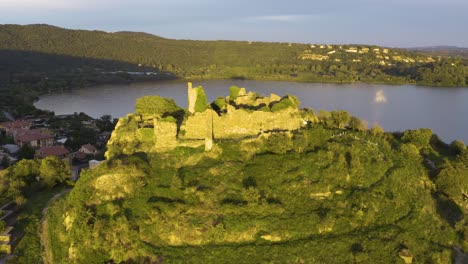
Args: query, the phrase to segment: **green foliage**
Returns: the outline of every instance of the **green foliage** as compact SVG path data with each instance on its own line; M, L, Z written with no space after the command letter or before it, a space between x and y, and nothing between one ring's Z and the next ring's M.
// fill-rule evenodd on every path
M270 106L272 112L280 111L286 109L290 107L293 108L298 108L300 103L298 99L294 96L290 95L286 95L288 96L283 97L279 102L275 103Z
M104 131L111 132L113 131L115 126L117 122L117 119L112 119L112 116L110 115L104 115L97 119L96 120L96 125L100 130L102 132Z
M23 145L20 149L18 153L18 156L22 159L33 159L35 154L35 150L28 145Z
M219 97L211 104L211 108L216 111L218 112L226 110L227 105L226 100L224 97Z
M420 153L419 148L415 145L411 143L401 144L400 149L401 153L405 156L410 157L414 159L420 159Z
M36 263L41 260L41 247L39 235L40 224L39 219L34 215L30 215L28 220L21 220L28 223L24 229L25 234L20 241L15 249L15 255L13 259L7 262L12 264L31 263Z
M201 86L199 87L193 88L196 90L197 98L196 100L194 110L195 108L195 112L203 112L207 109L209 108L208 100L203 88Z
M373 262L378 263L399 262L399 252L408 252L421 262L441 261L450 262L450 248L461 243L456 228L440 215L440 202L433 194L434 188L427 170L422 164L419 148L411 143L404 143L398 138L377 136L359 131L337 131L319 123L293 133L275 132L243 140L217 142L211 152L204 152L202 148L180 147L168 152L153 154L149 153L113 158L97 168L84 174L68 198L54 205L47 215L50 251L55 262L128 262L135 263L156 262L161 258L168 262L230 262L253 263L277 262L332 263ZM115 184L101 184L103 179L112 175L128 180L121 189ZM460 200L462 191L437 183L437 187ZM464 170L467 158L459 156L455 167ZM465 186L459 177L454 185ZM85 246L92 237L94 247ZM442 174L438 180L448 182Z
M0 221L0 234L4 232L6 229L6 223L4 221Z
M374 124L374 126L370 129L370 133L375 136L380 135L382 135L384 132L383 128L381 128L378 124Z
M422 148L428 146L432 137L433 134L431 129L424 128L422 129L405 131L402 138L402 141L407 143L411 143L420 148Z
M137 136L138 140L141 142L150 143L154 143L155 141L155 134L153 129L151 128L140 128L142 129L138 129Z
M351 116L350 120L349 118L348 126L350 129L358 131L365 131L367 129L366 125L362 120L357 117L353 116Z
M233 101L238 97L240 92L241 88L240 88L236 86L231 86L229 90L229 99Z
M51 188L58 184L63 183L69 178L71 174L69 164L68 162L64 161L57 157L51 156L45 158L40 161L39 173L42 181L48 188Z
M468 154L465 152L463 155L458 157L455 161L451 162L447 160L443 166L440 172L437 177L436 183L439 189L446 194L457 203L460 207L464 208L468 208L468 203L466 200L466 196L468 192Z
M344 128L347 123L351 120L351 117L349 113L345 111L341 110L337 111L333 110L335 111L331 111L331 118L330 116L333 126L333 127L342 129L343 128Z
M177 105L173 99L168 98L164 98L157 96L145 96L137 99L135 108L135 112L140 115L150 115L161 116L174 113L181 110Z
M461 154L465 152L467 148L464 142L460 140L455 140L450 144L450 148L451 146L453 152L457 155Z
M159 121L164 122L174 123L178 120L174 117L172 116L169 116L159 119Z

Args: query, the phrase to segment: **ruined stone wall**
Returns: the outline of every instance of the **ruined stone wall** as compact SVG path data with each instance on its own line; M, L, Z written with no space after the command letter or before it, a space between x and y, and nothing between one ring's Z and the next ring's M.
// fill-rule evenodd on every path
M213 129L212 133L215 139L223 139L238 138L258 135L261 131L288 130L296 130L304 127L304 122L298 109L289 108L284 110L276 112L265 112L261 111L249 112L241 109L229 111L226 115L218 116L215 111L210 110L190 116L182 126L180 131L185 131L179 135L180 138L189 139L205 139L211 132L208 120L212 119L213 125Z
M172 149L176 147L177 146L177 142L176 138L177 134L177 125L175 122L159 121L155 118L154 121L154 134L156 138L155 147L157 150L168 149Z
M197 99L197 90L192 87L192 83L190 81L188 84L188 109L191 114L195 113L195 106Z

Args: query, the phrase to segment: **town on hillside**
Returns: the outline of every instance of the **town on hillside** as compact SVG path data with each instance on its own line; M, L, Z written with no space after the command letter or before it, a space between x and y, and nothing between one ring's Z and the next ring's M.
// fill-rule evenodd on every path
M5 169L22 159L41 159L52 156L58 157L69 164L71 171L70 178L75 181L79 178L80 173L82 169L96 166L103 157L103 152L113 128L112 122L109 115L99 119L94 119L82 113L69 115L47 116L28 116L12 121L0 123L0 170Z
M52 167L47 167L45 174L62 174L63 180L71 182L78 180L83 169L94 169L104 157L103 153L114 126L113 120L107 115L97 119L92 118L83 113L76 114L60 115L25 116L16 120L0 123L0 185L5 184L5 188L0 187L0 255L12 253L25 234L25 230L21 226L28 222L20 217L25 210L25 204L27 199L35 200L42 190L32 185L45 187L42 192L53 194L55 191L51 188L58 184L54 181L50 183L43 175L37 175L31 180L35 183L29 183L23 186L24 183L17 183L20 192L13 196L8 187L10 181L21 180L22 176L8 176L14 171L22 170L17 168L24 168L34 164L45 164L52 159L58 162L50 166L60 166L58 170ZM28 196L23 192L29 192ZM8 169L12 166L13 170Z

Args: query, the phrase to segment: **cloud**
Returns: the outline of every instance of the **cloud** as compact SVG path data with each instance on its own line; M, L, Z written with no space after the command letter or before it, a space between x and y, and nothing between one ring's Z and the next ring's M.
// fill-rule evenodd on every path
M102 0L98 1L86 0L0 0L0 11L11 11L34 10L40 11L47 10L51 11L56 10L76 10L93 9L100 8L112 3L110 0Z
M264 16L259 16L251 17L247 18L247 20L252 21L265 21L284 22L293 22L302 21L313 18L318 18L318 16L316 15L268 15Z

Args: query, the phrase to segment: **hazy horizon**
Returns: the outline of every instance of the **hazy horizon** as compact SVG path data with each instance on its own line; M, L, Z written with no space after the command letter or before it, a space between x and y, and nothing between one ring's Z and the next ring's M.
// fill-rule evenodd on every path
M393 47L406 47L449 46L468 47L468 35L463 25L468 24L468 2L461 0L411 0L406 1L358 0L352 2L341 0L325 2L314 2L302 0L284 1L251 1L241 0L234 2L228 1L201 0L196 2L185 0L161 1L139 0L132 1L124 0L104 0L97 2L89 0L0 0L0 24L47 24L70 29L99 30L110 32L123 31L144 32L171 39L220 40L308 43L365 44Z

